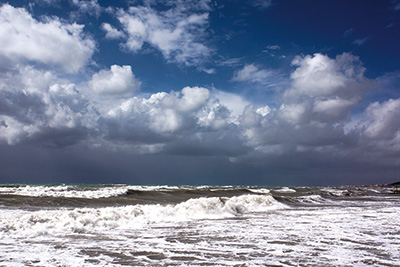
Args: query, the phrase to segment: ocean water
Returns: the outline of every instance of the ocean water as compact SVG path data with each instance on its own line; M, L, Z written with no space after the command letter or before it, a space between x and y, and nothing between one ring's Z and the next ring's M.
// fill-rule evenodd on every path
M400 266L400 195L392 194L389 188L369 187L292 187L271 188L265 187L157 186L103 185L0 185L0 266Z

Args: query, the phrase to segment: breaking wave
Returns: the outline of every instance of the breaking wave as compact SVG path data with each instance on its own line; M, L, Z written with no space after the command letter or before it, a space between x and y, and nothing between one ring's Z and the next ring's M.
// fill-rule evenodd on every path
M2 233L11 232L16 235L26 236L57 235L57 233L91 233L101 231L107 231L107 229L133 229L147 225L154 222L174 222L207 219L220 219L229 218L245 214L257 212L263 212L276 209L285 208L286 206L278 202L271 195L243 195L229 198L218 197L190 199L184 202L177 204L162 205L158 204L154 205L135 205L119 207L89 208L81 208L70 210L63 209L57 210L45 210L28 213L21 211L17 212L15 211L10 214L6 209L0 216L0 228Z

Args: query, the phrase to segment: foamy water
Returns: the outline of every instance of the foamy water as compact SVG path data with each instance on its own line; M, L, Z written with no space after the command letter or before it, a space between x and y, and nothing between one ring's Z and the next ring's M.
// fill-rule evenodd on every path
M94 186L61 185L11 186L0 186L0 266L236 266L397 266L400 261L400 197L383 188L273 188L251 187L130 186L122 185Z

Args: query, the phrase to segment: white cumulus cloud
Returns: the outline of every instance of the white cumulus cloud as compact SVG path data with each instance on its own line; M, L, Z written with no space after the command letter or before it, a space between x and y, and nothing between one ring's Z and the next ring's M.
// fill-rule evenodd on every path
M309 112L309 119L324 121L339 121L348 118L351 108L358 104L367 89L372 88L375 84L364 76L365 67L363 68L358 58L350 54L345 53L333 59L321 54L316 54L312 56L298 57L293 61L293 65L297 67L295 71L291 74L292 84L290 88L284 92L283 97L286 104L299 105L306 107L303 112Z
M196 154L207 155L221 154L231 156L247 150L243 142L239 126L233 122L231 113L212 92L205 88L199 87L185 87L181 91L168 93L160 92L152 95L147 98L133 97L124 101L110 110L102 116L101 126L105 131L104 139L114 144L123 143L133 145L140 151L145 151L149 145L156 146L159 152L185 154L192 155Z
M47 143L51 145L62 145L71 144L79 142L85 138L94 124L96 117L92 117L92 113L89 109L90 102L73 84L60 79L55 75L50 72L37 70L29 66L16 68L11 74L12 79L4 80L0 89L0 140L9 144L32 141Z
M321 54L316 54L312 56L297 57L292 64L297 67L291 75L291 83L283 93L281 106L277 109L268 107L264 109L247 108L242 118L242 122L246 127L244 133L250 145L256 147L256 151L276 151L268 148L279 145L281 153L290 147L292 152L297 149L309 149L313 150L326 149L332 145L342 143L346 138L343 128L344 123L350 119L351 108L355 106L363 96L366 91L375 84L364 76L364 69L357 58L349 54L342 54L333 59Z
M369 105L366 110L366 119L365 128L364 132L366 136L372 139L392 139L400 134L400 99L390 99L381 103L375 102Z
M93 40L83 35L83 25L62 23L59 19L47 17L42 21L36 21L24 8L15 8L7 4L0 7L0 56L19 63L25 61L53 66L56 66L68 72L76 72L88 63L95 49L95 44Z
M232 113L233 116L238 116L242 114L246 106L250 105L251 103L239 95L231 93L218 90L214 90L213 94L214 94L221 104L222 104L229 109L228 110Z
M131 66L125 65L124 66L112 65L109 70L102 70L94 74L89 84L92 89L97 93L101 95L115 96L119 97L132 95L136 91L140 90L141 82L137 80L132 72Z

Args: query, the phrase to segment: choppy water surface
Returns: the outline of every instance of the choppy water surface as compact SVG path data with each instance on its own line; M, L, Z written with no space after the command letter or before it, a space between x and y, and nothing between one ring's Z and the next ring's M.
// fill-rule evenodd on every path
M71 185L1 185L0 190L0 266L370 266L400 266L400 195L391 194L390 189L362 187L325 187L321 188L299 187L266 188L262 187L156 186L102 185L93 186Z

